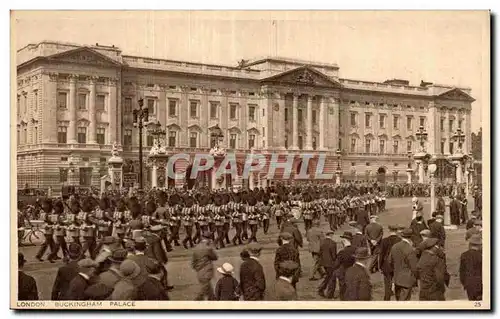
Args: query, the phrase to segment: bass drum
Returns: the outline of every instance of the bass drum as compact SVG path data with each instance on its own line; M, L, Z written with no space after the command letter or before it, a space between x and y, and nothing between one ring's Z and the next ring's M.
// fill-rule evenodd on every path
M291 210L291 212L294 218L296 219L300 219L302 217L302 213L300 207L292 207Z

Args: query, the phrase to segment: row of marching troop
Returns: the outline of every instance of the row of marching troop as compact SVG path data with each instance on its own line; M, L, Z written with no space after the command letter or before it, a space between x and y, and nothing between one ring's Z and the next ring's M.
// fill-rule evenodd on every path
M168 252L180 246L179 229L184 228L183 248L193 247L191 267L196 271L200 289L194 300L298 300L297 283L303 275L299 250L304 245L298 221L304 224L305 232L314 263L309 280L321 280L317 295L330 299L338 297L342 300L372 300L371 273L380 271L384 274L385 300L390 300L393 294L397 300L409 300L419 281L420 300L444 300L444 291L449 280L443 248L446 237L441 216L436 214L432 220L423 221L421 205L414 205L416 216L408 227L389 225L389 236L383 238L384 227L377 222L377 214L385 209L385 196L376 189L368 189L364 195L356 189L345 189L326 185L306 188L284 186L262 190L236 192L154 193L143 197L70 199L70 204L44 200L41 204L47 226L46 239L36 257L41 261L48 247L51 251L47 258L53 262L60 258L57 254L61 250L66 264L59 269L52 291L52 300L169 300L168 292L175 288L169 285L166 265ZM275 254L274 266L276 279L273 296L266 294L264 270L258 259L262 248L257 239L258 230L268 233L270 218L276 220L279 231L279 246ZM460 261L460 279L470 298L481 298L482 280L477 277L478 264L468 265L468 255L477 263L476 252L481 253L480 224L475 221L468 238L471 249ZM239 282L234 276L234 268L229 262L216 267L217 250L228 244L247 245L241 252L242 263L239 272ZM19 284L19 300L35 299L36 282L31 277L21 280L21 270ZM82 233L68 237L67 214L76 213L69 226L73 225ZM336 231L347 221L352 230L341 233L341 243L336 243L333 237ZM215 269L223 275L214 288L211 284ZM319 224L322 216L329 225L329 231L323 231ZM435 283L436 289L426 288L425 282ZM429 269L444 269L441 275L436 271L430 274ZM57 236L58 224L66 232ZM19 259L20 270L25 261L21 253ZM233 230L234 236L230 241L228 228ZM408 277L410 283L399 280ZM433 267L424 267L426 262Z

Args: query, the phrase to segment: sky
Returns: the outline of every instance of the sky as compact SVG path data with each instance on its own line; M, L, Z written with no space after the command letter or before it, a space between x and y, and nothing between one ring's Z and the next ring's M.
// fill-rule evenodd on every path
M133 55L208 63L234 65L240 60L268 56L288 57L337 64L341 78L346 78L371 81L382 81L394 78L409 80L411 85L419 85L421 80L454 86L472 88L471 95L477 100L472 105L472 132L479 130L483 116L489 117L490 36L489 17L486 11L278 11L70 11L55 11L30 12L14 12L12 34L13 48L18 49L28 44L49 40L91 45L96 43L117 46L127 55Z

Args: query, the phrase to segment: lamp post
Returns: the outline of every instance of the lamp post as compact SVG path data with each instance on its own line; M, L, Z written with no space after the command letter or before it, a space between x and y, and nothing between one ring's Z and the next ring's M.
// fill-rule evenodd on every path
M223 187L223 181L219 183L219 182L216 178L216 171L215 167L220 164L221 160L225 157L226 151L218 145L223 141L224 135L218 124L212 129L212 135L215 139L215 143L214 147L210 150L210 154L214 157L214 166L211 171L211 186L213 190L219 184ZM254 180L250 177L254 176L252 174L249 178L249 183L251 186Z
M412 175L413 171L412 166L412 151L408 151L407 153L408 161L408 167L406 171L407 171L407 184L411 184L412 182Z
M414 158L418 166L418 182L423 184L424 180L424 169L423 165L425 158L426 160L427 154L425 148L425 142L427 139L428 134L425 130L423 126L420 126L415 135L418 141L419 139L420 143L420 146L418 151L414 156Z
M462 145L465 140L465 135L459 127L456 132L451 138L454 142L458 142L458 147L455 153L451 155L450 159L455 166L456 172L455 170L457 189L458 191L458 184L462 184L462 171L463 163L464 156L462 148Z
M339 185L341 184L341 179L340 177L342 172L341 165L341 151L339 147L336 151L337 161L336 178L336 184Z
M148 122L148 108L143 108L144 102L143 98L138 100L139 109L134 109L133 114L133 122L134 126L139 128L139 185L140 189L143 189L143 164L142 135L142 131L144 123Z
M432 216L432 214L435 210L435 204L436 206L435 199L435 176L434 176L437 169L437 167L435 163L433 163L429 165L428 168L430 175L430 189L431 205L431 209L429 218L433 217Z

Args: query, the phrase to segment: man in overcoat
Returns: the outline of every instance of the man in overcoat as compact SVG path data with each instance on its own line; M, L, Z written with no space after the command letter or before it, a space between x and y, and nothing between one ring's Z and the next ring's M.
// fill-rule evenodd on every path
M413 287L416 285L416 277L415 277L417 262L418 262L411 238L413 235L412 229L406 228L401 232L402 240L394 245L391 249L390 256L390 263L394 273L395 296L397 301L405 301L410 300Z
M460 282L466 291L469 300L482 300L482 292L483 288L482 281L482 237L479 235L473 235L469 240L469 249L462 254L460 258L459 272Z
M355 260L356 260L353 266L346 271L345 281L346 289L344 297L344 300L349 301L368 301L372 300L372 286L370 280L370 273L368 268L371 256L369 251L366 247L361 247L356 249L354 256Z
M390 262L390 253L393 246L397 243L401 241L401 237L399 236L398 231L400 227L395 225L389 225L389 236L382 239L380 246L379 262L379 266L384 277L384 300L389 301L393 293L392 289L393 279L394 272Z
M254 243L249 244L247 250L250 257L245 259L245 260L240 267L240 288L242 292L243 298L246 301L255 301L264 300L264 298L266 287L266 282L263 268L259 260L260 253L262 248L258 243L252 242Z

